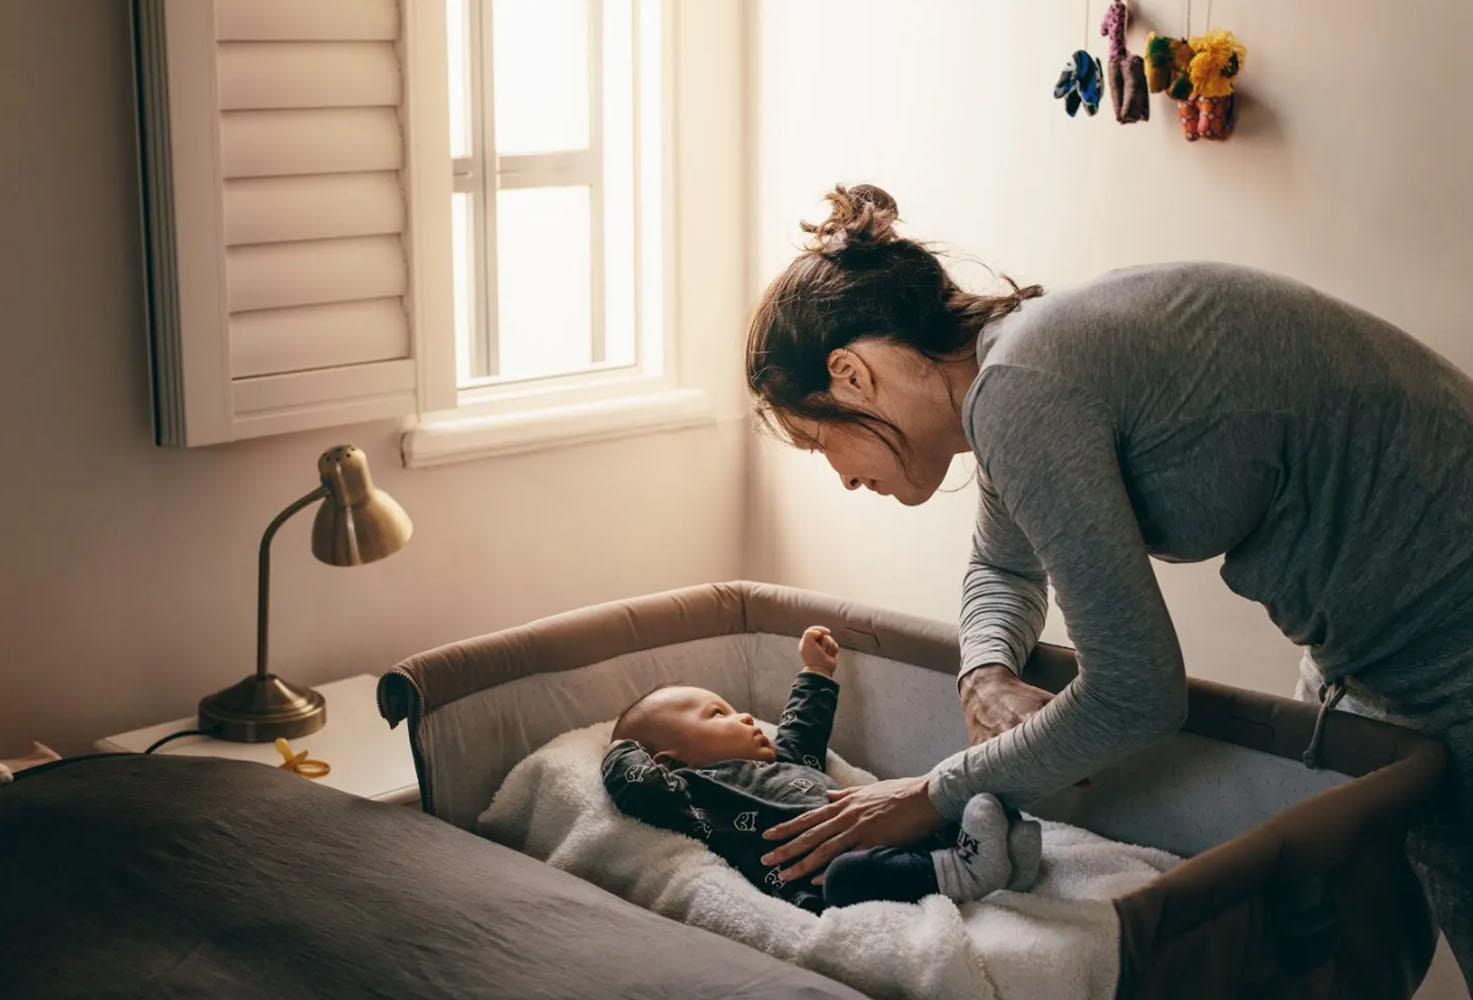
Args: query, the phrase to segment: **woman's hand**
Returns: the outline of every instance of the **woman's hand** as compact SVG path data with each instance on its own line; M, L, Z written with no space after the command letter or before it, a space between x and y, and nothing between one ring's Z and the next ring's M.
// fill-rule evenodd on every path
M927 791L927 776L894 779L828 792L831 802L763 832L768 840L787 841L760 858L763 864L776 865L801 857L800 861L778 874L785 883L820 872L840 853L880 846L901 846L919 840L943 828L944 820L931 803ZM813 881L822 884L822 877Z
M980 744L1018 725L1042 708L1053 698L1053 694L1020 681L1007 666L992 665L975 668L962 677L959 689L970 745Z

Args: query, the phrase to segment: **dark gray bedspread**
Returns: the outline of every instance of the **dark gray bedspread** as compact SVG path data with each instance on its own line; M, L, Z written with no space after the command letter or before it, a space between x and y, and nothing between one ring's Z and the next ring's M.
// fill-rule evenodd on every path
M860 993L735 943L647 912L572 876L413 810L358 799L266 766L204 758L113 756L69 761L24 773L0 790L0 997L272 997L418 997L859 998Z

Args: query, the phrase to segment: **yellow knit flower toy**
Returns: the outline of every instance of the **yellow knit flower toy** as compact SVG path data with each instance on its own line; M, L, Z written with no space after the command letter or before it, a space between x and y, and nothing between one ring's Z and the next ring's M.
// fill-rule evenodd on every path
M1193 85L1193 95L1201 97L1223 97L1233 94L1232 78L1238 73L1246 59L1246 50L1231 31L1219 30L1189 39L1194 54L1187 69Z

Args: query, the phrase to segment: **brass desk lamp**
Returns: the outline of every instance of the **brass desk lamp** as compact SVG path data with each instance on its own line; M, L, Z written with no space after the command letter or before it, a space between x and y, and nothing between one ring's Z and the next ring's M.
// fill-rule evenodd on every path
M313 553L320 561L340 567L373 562L400 550L411 537L412 525L404 510L388 495L373 486L364 452L350 445L332 448L318 458L321 485L283 510L267 527L260 544L256 673L251 677L201 700L198 713L200 728L221 739L242 742L268 742L278 737L293 738L315 732L327 722L325 700L317 691L292 685L267 671L267 629L269 602L269 547L276 532L287 519L316 500L322 500L313 524L311 543Z

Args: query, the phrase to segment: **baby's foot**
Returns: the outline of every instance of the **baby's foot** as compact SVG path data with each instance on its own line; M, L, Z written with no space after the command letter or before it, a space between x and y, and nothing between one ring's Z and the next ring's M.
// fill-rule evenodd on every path
M1016 891L1030 891L1036 883L1041 863L1041 824L1035 820L1018 819L1013 822L1007 836L1008 853L1011 861L1011 873L1004 887Z
M999 800L990 794L980 794L973 797L965 808L958 832L955 847L932 852L939 891L955 901L978 900L1007 884L1013 869L1008 843L1009 823L1007 814Z

